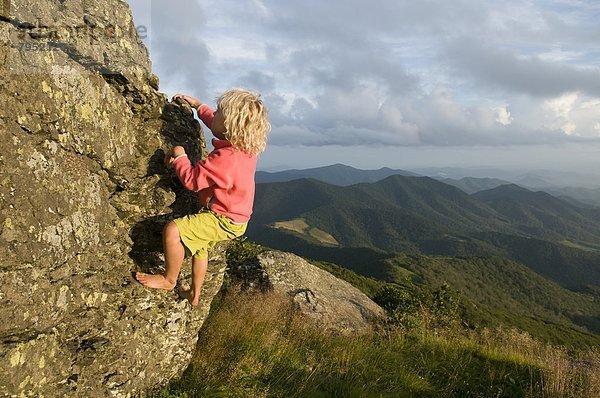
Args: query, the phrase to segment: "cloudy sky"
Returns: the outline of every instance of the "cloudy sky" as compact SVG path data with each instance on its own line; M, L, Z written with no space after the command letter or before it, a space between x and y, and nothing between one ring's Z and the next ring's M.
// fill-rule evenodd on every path
M394 167L407 169L428 166L490 166L600 171L600 2L595 0L495 1L466 0L440 1L369 0L290 1L272 0L173 0L167 1L130 0L136 25L145 25L149 36L143 39L150 51L154 71L160 78L160 90L171 96L180 91L212 104L221 92L236 85L260 92L269 108L273 128L267 151L260 157L260 169L305 168L342 162L360 168Z

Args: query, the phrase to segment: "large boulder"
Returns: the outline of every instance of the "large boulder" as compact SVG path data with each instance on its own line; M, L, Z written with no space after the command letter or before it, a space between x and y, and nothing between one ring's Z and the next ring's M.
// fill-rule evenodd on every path
M346 334L360 333L371 330L377 321L385 318L385 311L359 290L350 284L315 266L295 254L273 250L267 250L247 260L231 269L232 278L239 282L242 289L270 290L288 295L300 312L310 318L326 330Z
M0 11L0 320L0 396L131 396L166 382L185 369L195 345L198 331L207 314L212 298L220 288L225 264L221 248L214 251L199 308L193 309L172 292L145 289L131 278L132 270L160 271L161 229L169 219L197 209L197 198L184 190L162 163L165 149L173 144L184 144L193 161L205 154L203 134L189 107L169 102L158 90L158 79L152 74L148 53L137 35L128 5L122 1L50 0L1 0ZM185 278L190 267L184 264Z

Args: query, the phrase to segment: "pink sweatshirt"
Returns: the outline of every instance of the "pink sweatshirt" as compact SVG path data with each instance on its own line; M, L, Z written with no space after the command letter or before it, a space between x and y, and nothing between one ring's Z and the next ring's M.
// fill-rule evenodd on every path
M213 138L212 143L215 148L208 156L206 160L200 161L194 168L187 157L183 156L173 161L173 167L180 180L187 189L198 192L202 205L228 217L239 224L249 221L252 210L255 190L254 175L256 170L257 156L234 149L229 141ZM198 110L198 117L211 129L214 111L205 105L201 105Z

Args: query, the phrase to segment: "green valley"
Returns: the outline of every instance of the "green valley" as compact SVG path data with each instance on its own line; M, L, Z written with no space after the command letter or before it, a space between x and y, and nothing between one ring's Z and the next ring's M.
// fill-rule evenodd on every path
M470 195L454 187L427 177L392 176L375 183L364 183L341 187L314 180L302 179L278 183L258 184L253 220L248 231L250 239L271 247L293 252L310 259L341 267L373 280L403 286L407 280L421 287L434 287L447 283L462 296L465 320L476 325L512 325L551 342L576 347L600 346L600 301L598 297L600 282L600 228L596 225L600 219L598 209L577 207L543 192L534 192L512 185L504 185ZM320 239L308 231L317 231L329 239Z

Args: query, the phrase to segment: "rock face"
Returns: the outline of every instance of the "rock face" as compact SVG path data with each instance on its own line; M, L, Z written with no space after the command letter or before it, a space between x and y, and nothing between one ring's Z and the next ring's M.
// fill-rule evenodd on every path
M199 309L193 310L173 293L146 289L133 280L130 272L139 269L154 271L161 265L161 230L167 220L198 209L194 194L185 193L175 177L163 167L164 149L176 143L186 146L194 162L205 153L203 135L188 106L170 103L158 90L158 80L151 72L149 57L136 32L128 5L122 1L50 0L0 0L0 12L0 310L0 396L133 396L178 375L187 365L214 294L219 290L225 266L221 248L214 250Z
M323 328L333 331L344 333L354 333L369 330L376 319L385 317L385 311L352 285L309 263L300 257L290 253L275 251L265 251L241 266L241 269L232 270L234 277L240 279L242 286L252 284L256 288L272 290L289 295L300 311L320 324Z

